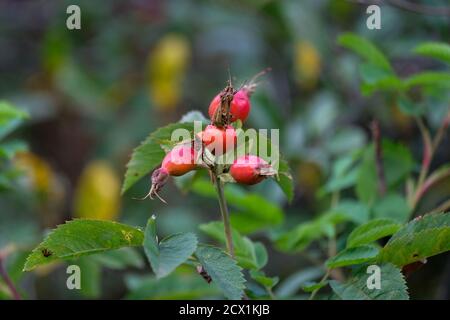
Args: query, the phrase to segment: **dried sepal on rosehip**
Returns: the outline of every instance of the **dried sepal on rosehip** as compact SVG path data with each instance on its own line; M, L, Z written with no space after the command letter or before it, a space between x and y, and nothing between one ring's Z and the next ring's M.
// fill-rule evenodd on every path
M237 183L248 185L253 185L258 183L265 179L265 178L274 176L278 173L273 169L271 165L267 163L264 159L254 155L246 155L236 159L232 165L231 165L229 173Z
M238 120L245 122L251 110L251 105L250 98L253 93L258 85L256 79L261 76L268 72L271 69L267 68L269 69L264 70L256 75L246 84L245 84L238 90L234 93L232 99L229 104L229 122L234 122ZM230 91L227 87L220 93L214 97L209 106L208 113L212 121L214 122L216 118L218 110L222 106L224 99L225 94ZM223 114L226 110L222 110Z
M196 159L196 152L192 144L192 143L176 145L171 151L167 153L162 162L161 167L154 170L151 176L151 182L152 184L149 193L145 197L139 200L143 200L148 197L152 200L154 195L163 202L166 203L164 199L159 196L159 192L166 183L170 175L171 176L181 176L197 168Z

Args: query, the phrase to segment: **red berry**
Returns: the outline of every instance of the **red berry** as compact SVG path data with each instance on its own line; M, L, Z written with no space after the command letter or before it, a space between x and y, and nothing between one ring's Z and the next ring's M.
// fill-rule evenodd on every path
M230 168L230 173L236 182L243 184L250 185L256 184L260 182L269 175L273 175L273 171L268 163L260 157L252 155L247 155L239 158L234 162Z
M244 123L250 112L251 107L249 95L247 90L242 89L237 91L231 103L230 109L231 117L231 122L235 122L239 118ZM208 113L211 119L213 120L216 110L220 107L221 103L220 94L218 94L211 102L209 108Z
M233 149L236 145L237 141L237 136L236 131L233 126L229 125L223 128L219 128L213 125L208 125L203 131L198 134L199 139L202 141L203 145L209 149L214 155L218 156L225 153L229 150Z
M158 193L165 184L170 176L181 176L196 168L196 153L193 147L189 144L175 146L169 153L167 153L162 162L161 167L157 169L152 173L151 178L152 185L148 194L140 200L146 199L148 196L153 200L153 196L157 196L161 201L165 202L165 200L160 197Z
M195 151L193 147L189 145L178 145L173 148L169 153L167 153L162 163L161 168L165 170L169 175L174 176L180 176L196 168L195 159Z

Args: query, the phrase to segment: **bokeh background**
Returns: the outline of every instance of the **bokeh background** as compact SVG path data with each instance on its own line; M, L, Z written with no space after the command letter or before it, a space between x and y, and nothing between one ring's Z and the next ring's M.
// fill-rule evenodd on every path
M387 55L400 75L405 76L423 69L439 68L433 61L411 55L411 48L423 41L450 41L449 17L424 15L382 4L382 30L368 30L366 26L366 5L343 0L279 1L266 0L226 1L157 1L134 0L88 1L0 0L0 97L28 111L31 117L11 136L25 141L29 148L13 160L24 173L13 187L4 186L0 198L0 248L13 244L21 249L8 260L15 279L29 298L121 298L126 296L139 297L139 284L146 282L154 297L164 297L179 289L176 282L163 284L173 291L157 288L139 259L123 262L123 268L116 268L104 262L108 268L92 269L92 286L80 293L65 289L65 269L59 264L32 274L23 274L18 270L28 249L40 241L44 232L74 217L113 219L142 227L153 213L158 215L160 234L197 230L199 223L220 219L216 200L191 192L181 192L172 181L162 193L170 205L154 201L137 201L132 198L145 195L151 181L144 179L121 197L120 190L126 164L134 147L156 128L177 120L189 110L198 110L206 114L209 102L225 85L230 72L237 86L269 66L273 70L264 77L252 100L252 110L246 127L280 129L280 146L291 167L296 187L294 201L290 204L273 182L267 181L251 189L284 211L284 226L308 219L329 204L317 194L330 172L330 165L337 156L364 145L370 138L370 122L374 117L380 120L384 136L403 141L411 147L416 158L420 160L421 136L411 119L399 112L396 105L376 95L370 98L360 95L357 57L336 44L337 36L348 30L375 42ZM450 256L442 255L414 275L409 282L413 298L449 298ZM266 271L270 275L280 275L285 291L294 292L303 278L314 272L314 266L306 257L282 254L273 249L263 233L254 236L268 245L270 259ZM72 3L81 7L81 30L68 30L66 9ZM437 156L436 165L450 161L448 137ZM428 114L431 127L437 126L445 105ZM425 1L431 5L448 5L447 1Z

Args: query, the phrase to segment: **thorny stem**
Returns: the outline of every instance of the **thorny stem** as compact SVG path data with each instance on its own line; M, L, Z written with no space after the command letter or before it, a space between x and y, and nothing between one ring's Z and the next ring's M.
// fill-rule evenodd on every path
M0 258L0 277L2 278L9 289L12 295L15 300L21 300L21 299L20 295L13 282L9 276L4 265L4 260L1 255Z
M216 186L219 202L220 209L224 226L226 238L226 243L228 252L233 259L235 256L234 251L234 247L232 237L231 225L230 222L228 208L227 206L223 189L223 184L215 173L213 175L214 179L213 179Z

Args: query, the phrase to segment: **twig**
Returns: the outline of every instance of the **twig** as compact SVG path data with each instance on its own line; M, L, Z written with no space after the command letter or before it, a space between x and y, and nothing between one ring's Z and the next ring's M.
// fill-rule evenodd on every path
M0 256L0 277L2 278L9 289L12 295L15 300L21 300L21 299L20 295L13 282L9 276L5 267L4 266L4 260L2 256Z
M424 124L422 118L415 118L422 135L424 144L424 148L421 171L420 172L418 181L412 203L412 208L414 209L429 186L425 183L427 178L430 166L437 149L442 141L444 137L445 133L448 128L450 124L450 111L449 111L440 126L433 139L432 140L429 131Z
M372 136L375 148L375 158L376 168L378 179L378 187L380 196L385 195L386 191L386 183L384 171L383 160L383 156L381 142L381 138L379 122L376 120L372 120L371 126Z

